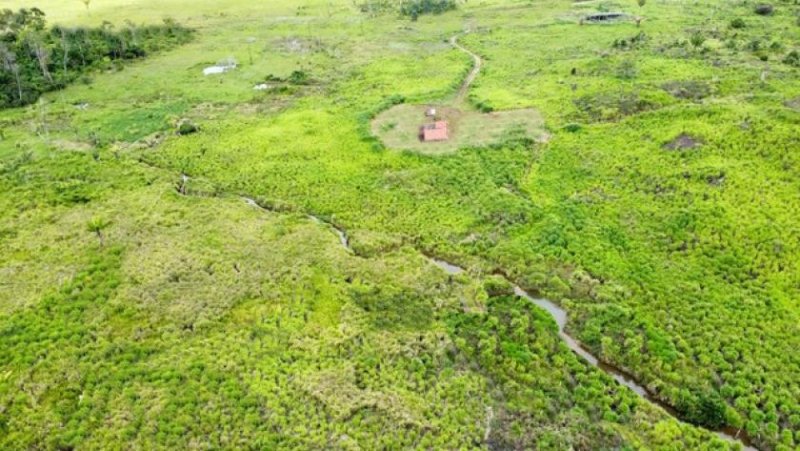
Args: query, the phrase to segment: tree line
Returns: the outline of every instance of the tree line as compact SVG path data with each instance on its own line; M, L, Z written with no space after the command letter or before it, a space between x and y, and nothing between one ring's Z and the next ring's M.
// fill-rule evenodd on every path
M421 15L428 14L440 14L448 11L455 10L458 6L457 0L403 0L399 2L384 0L354 0L354 4L362 13L375 14L391 12L399 12L400 15L415 20Z
M92 69L111 68L121 62L143 57L150 53L187 42L191 37L193 31L178 24L173 19L165 19L161 25L136 25L129 21L118 31L110 22L105 22L99 27L82 27L48 26L44 12L37 8L24 8L17 11L6 9L0 12L0 108L22 106L35 102L43 93L60 89L83 76Z

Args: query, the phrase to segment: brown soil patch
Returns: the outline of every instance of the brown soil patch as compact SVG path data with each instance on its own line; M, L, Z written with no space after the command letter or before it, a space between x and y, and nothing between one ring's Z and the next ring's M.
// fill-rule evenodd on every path
M307 39L295 36L291 36L278 39L273 42L273 46L279 51L285 53L296 53L305 54L322 50L324 46L321 40L315 40Z
M92 150L94 147L93 145L87 142L78 141L63 139L52 141L51 146L59 150L83 152Z
M724 183L725 179L725 175L723 174L717 174L719 175L715 175L707 176L706 179L709 185L714 186L720 186Z
M712 89L710 85L704 82L698 81L673 81L663 84L662 88L673 96L677 98L692 100L697 101L704 99L712 94Z
M699 147L702 145L702 141L696 138L694 138L684 133L682 133L672 141L664 145L663 148L669 150L680 150L691 149Z

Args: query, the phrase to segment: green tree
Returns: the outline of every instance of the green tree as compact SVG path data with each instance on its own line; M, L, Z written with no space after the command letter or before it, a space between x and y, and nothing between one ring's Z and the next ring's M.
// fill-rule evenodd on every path
M702 33L698 32L695 32L690 38L690 42L695 49L699 48L704 44L706 39L705 38Z
M94 216L87 224L87 230L90 232L95 233L100 241L100 245L104 245L104 236L103 231L110 226L111 222L98 216Z

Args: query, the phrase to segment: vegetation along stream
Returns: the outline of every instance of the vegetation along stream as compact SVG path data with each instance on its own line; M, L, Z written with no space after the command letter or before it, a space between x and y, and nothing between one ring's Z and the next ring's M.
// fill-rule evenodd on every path
M507 275L500 273L512 286L516 295L529 301L548 312L558 326L559 336L573 352L582 358L591 365L605 372L622 385L630 389L642 398L659 406L675 418L681 419L679 413L670 405L664 402L656 395L637 382L633 375L622 369L601 360L593 354L574 338L565 332L568 316L565 310L550 300L536 297L531 294L509 279ZM745 450L752 451L757 450L746 433L731 427L723 427L713 431L719 436L727 440L742 443ZM309 219L315 222L329 226L336 234L342 246L349 252L354 252L350 246L348 237L346 232L332 223L312 214L308 214ZM428 256L430 261L449 274L454 275L465 273L466 269L444 260ZM274 211L261 205L251 198L242 197L247 204L265 211Z
M511 280L504 274L500 273L512 286L516 295L529 301L548 312L558 326L559 336L573 352L582 358L591 365L605 372L622 385L630 389L642 398L659 406L675 418L681 419L675 408L659 399L656 395L638 383L632 375L624 370L601 360L593 354L574 338L565 332L568 316L565 310L550 300L536 297L532 295ZM746 433L731 427L723 427L713 431L719 436L727 440L742 443L745 450L752 451L757 450ZM315 222L329 226L337 235L342 246L349 252L353 252L346 232L332 223L312 214L308 214L309 219ZM454 275L465 273L466 269L444 260L428 256L430 261L449 274ZM242 197L247 204L265 211L274 211L261 205L251 198Z
M565 332L567 320L567 312L552 301L533 296L511 280L505 273L498 273L513 286L516 295L532 302L539 307L547 311L557 324L560 337L572 351L593 366L607 373L620 384L629 388L642 398L658 405L675 418L680 419L680 415L675 408L661 400L657 395L638 383L632 374L626 371L601 360L574 338ZM460 99L476 77L481 68L481 61L480 57L458 44L456 35L450 39L451 45L468 54L474 59L474 65L461 87L457 96ZM745 450L756 450L751 440L744 431L728 426L713 431L721 437L730 441L742 443ZM349 252L353 252L346 232L329 221L308 213L308 218L314 222L327 225L335 232L342 246ZM463 273L465 269L449 262L429 256L430 261L448 273L453 275ZM260 204L251 197L241 197L247 204L266 211L274 211ZM188 178L182 174L182 181L178 190L182 194L186 194L182 188Z
M4 0L0 10L0 351L0 449L107 449L123 442L136 449L451 449L800 451L800 232L794 212L800 210L800 1L681 2L633 1L289 0L253 1L174 0Z
M643 386L639 384L631 374L619 368L602 361L583 346L574 338L565 332L565 328L567 321L567 312L552 301L533 296L512 281L508 279L506 275L501 274L508 282L512 284L516 295L528 300L548 312L556 323L558 327L560 337L572 351L593 366L607 373L619 383L629 388L641 397L653 403L658 405L671 415L680 420L680 416L673 407L665 403ZM731 427L726 427L713 431L726 440L742 442L744 449L749 451L756 450L751 441L743 432ZM455 275L465 272L465 269L446 261L434 258L430 258L432 262L449 274Z
M675 418L682 419L674 407L660 399L656 394L637 382L634 376L621 368L602 361L573 337L565 332L568 317L566 311L550 300L536 297L532 295L511 280L508 275L500 270L497 274L501 276L512 285L516 295L529 301L548 312L558 326L559 336L572 351L591 365L605 372L620 384L630 389L644 399L659 406ZM749 436L743 431L732 427L727 426L713 430L718 436L729 441L741 443L745 450L756 450ZM354 252L350 245L347 233L333 222L311 214L306 215L313 222L326 225L335 232L342 247L349 252ZM449 40L452 45L473 57L475 63L473 68L461 87L460 91L465 91L476 77L481 67L481 58L457 43L457 35ZM437 266L449 274L453 275L465 273L466 269L452 263L427 255L428 259ZM247 204L267 212L276 212L276 210L262 204L250 197L243 196L242 200ZM181 174L180 182L176 186L177 191L183 195L187 195L186 184L191 178L185 174Z

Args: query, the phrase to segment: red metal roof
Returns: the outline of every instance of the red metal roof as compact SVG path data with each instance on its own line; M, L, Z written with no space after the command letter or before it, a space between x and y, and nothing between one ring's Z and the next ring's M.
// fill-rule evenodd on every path
M441 141L449 139L448 128L448 123L445 121L437 121L432 124L428 124L421 127L421 137L423 141Z

